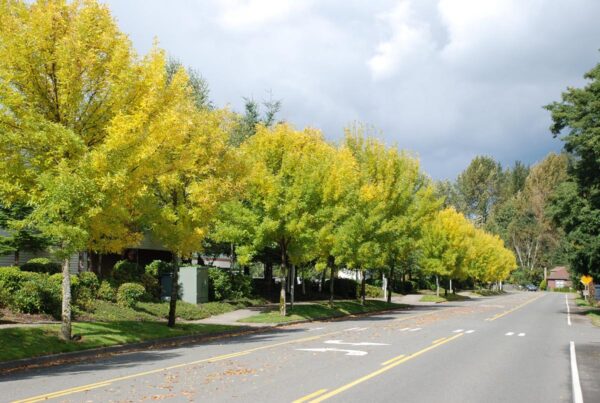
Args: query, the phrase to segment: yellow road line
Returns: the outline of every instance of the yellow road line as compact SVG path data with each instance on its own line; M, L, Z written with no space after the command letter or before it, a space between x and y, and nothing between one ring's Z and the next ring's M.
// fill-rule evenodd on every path
M170 366L147 371L124 376L110 379L98 382L62 390L32 397L25 399L13 401L13 403L30 403L42 401L58 397L81 392L109 385L115 382L131 379L175 369L202 363L212 363L218 361L241 356L249 354L256 351L272 348L284 345L309 341L325 337L344 332L346 330L342 330L324 334L301 338L254 348L238 352L226 354L190 362Z
M543 293L542 295L531 299L511 309L501 313L485 319L485 321L493 321L502 317L519 309L530 303L531 303L543 297L544 295Z
M292 402L295 403L301 403L305 402L326 392L329 389L321 389L296 400Z
M446 337L444 337L433 341L432 344L436 344L446 339Z
M377 376L401 364L419 356L442 345L458 338L464 335L464 333L460 333L451 337L446 340L434 345L430 346L408 356L402 359L400 359L384 367L345 385L323 395L311 401L311 403L319 403L353 387L359 384Z
M403 354L400 355L384 362L380 365L384 366L389 364L406 356Z

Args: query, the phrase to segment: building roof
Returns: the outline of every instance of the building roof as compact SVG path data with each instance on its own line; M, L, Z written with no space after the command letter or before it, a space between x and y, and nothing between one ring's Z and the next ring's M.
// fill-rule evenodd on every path
M570 275L568 269L564 266L559 266L552 269L548 277L548 280L568 280L570 279Z

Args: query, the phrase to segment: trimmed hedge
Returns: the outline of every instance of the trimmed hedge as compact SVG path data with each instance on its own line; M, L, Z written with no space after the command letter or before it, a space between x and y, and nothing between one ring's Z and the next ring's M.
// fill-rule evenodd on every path
M52 274L61 272L61 265L47 258L33 258L24 264L20 266L21 270L31 272Z
M121 305L126 307L133 308L137 305L137 303L143 300L146 293L146 291L143 285L138 283L123 283L119 288L117 294L117 303Z
M145 269L134 263L127 260L122 260L117 262L114 266L112 270L112 277L117 284L130 283L139 281Z

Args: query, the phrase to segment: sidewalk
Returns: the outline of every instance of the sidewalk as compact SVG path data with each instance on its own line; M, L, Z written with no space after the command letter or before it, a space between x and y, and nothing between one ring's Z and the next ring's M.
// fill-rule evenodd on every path
M216 315L203 319L192 321L188 321L185 323L210 324L215 324L236 326L245 327L268 327L274 325L267 323L241 323L237 321L257 314L269 309L269 307L249 307L251 308L240 309L230 312L218 315Z

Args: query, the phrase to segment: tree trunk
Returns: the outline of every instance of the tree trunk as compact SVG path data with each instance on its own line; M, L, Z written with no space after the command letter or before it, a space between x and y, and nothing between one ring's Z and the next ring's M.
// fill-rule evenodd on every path
M361 287L361 305L363 305L364 307L366 300L366 272L363 272L362 274Z
M294 306L295 293L296 273L296 267L292 263L291 268L291 273L290 294L290 311L292 311Z
M168 327L174 327L176 319L176 305L178 294L178 278L179 260L177 254L173 252L173 268L172 277L171 294L169 306Z
M435 276L436 282L436 296L439 297L439 287L440 289L439 283L439 279L438 275Z
M20 260L20 253L19 249L16 249L14 253L14 262L15 266L19 266Z
M98 275L101 280L103 278L102 267L102 253L99 253L98 256Z
M280 244L281 252L281 259L282 279L280 293L280 299L279 303L280 313L281 316L286 316L286 280L288 275L287 266L287 256L285 242L282 241Z
M395 268L391 267L387 284L387 302L390 303L391 303L392 293L392 284L394 277L394 269Z
M62 311L61 338L66 341L71 341L71 283L69 265L69 258L65 258L63 262L62 273L63 278L62 281Z
M321 276L318 289L320 295L323 291L323 286L325 279L326 274L324 270L321 274Z
M453 292L453 283L451 277L449 280L449 289L452 294Z
M273 271L273 267L272 262L267 262L269 263L265 263L264 276L265 282L266 280L267 294L270 301L273 296L272 293Z
M334 258L330 257L328 259L328 264L330 267L330 274L329 295L330 293L329 302L330 306L332 306L334 301L334 287L335 269L333 259Z
M302 271L302 293L304 297L306 294L306 280L304 271Z

